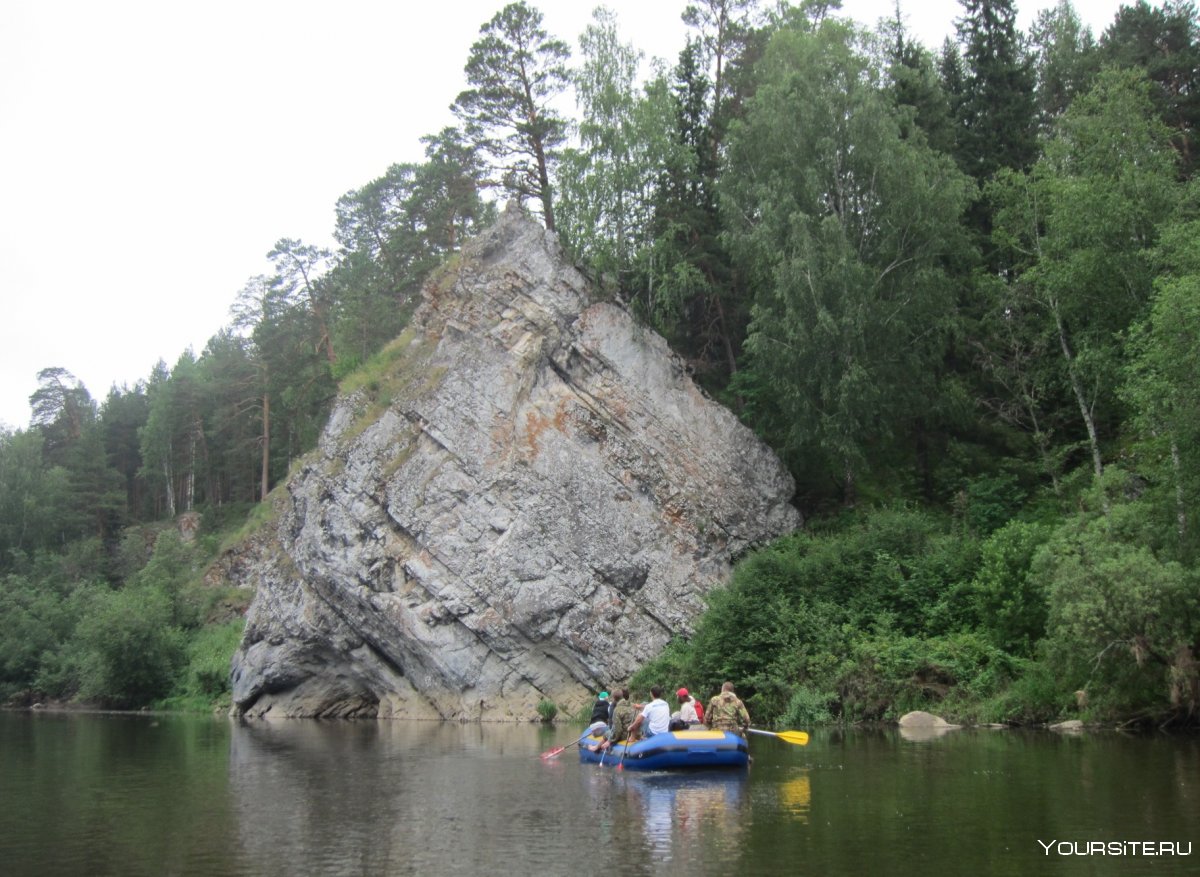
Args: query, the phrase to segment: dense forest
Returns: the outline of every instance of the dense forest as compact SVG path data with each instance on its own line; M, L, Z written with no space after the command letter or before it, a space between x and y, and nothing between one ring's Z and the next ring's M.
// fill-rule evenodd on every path
M212 557L258 521L291 462L313 447L341 382L403 330L427 276L493 215L498 199L517 198L546 223L604 296L621 302L668 339L701 384L772 445L794 474L806 529L746 556L689 639L677 641L637 678L707 690L733 678L757 720L791 724L882 719L921 706L964 720L1034 722L1066 717L1163 725L1193 724L1200 712L1200 217L1194 171L1200 92L1200 32L1192 2L1126 4L1098 37L1064 0L1021 32L1012 0L962 0L955 36L933 51L909 37L900 14L869 32L840 16L836 1L699 0L681 11L690 33L673 65L650 66L602 7L573 50L544 29L540 12L519 1L485 23L465 62L466 91L447 96L458 124L424 137L425 161L398 165L337 201L334 252L286 238L270 248L271 274L250 278L233 302L230 323L204 346L99 400L60 366L39 372L29 429L0 433L0 700L76 699L123 706L220 704L247 597L203 580Z

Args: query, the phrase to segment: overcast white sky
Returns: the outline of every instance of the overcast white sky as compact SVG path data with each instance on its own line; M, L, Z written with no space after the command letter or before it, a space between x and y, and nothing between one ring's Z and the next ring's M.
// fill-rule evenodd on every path
M462 69L479 29L506 0L207 0L201 3L142 0L2 0L0 15L0 425L25 428L37 371L50 365L68 368L101 401L113 384L133 386L162 357L170 366L189 345L198 353L211 335L228 322L228 307L248 278L270 268L264 255L281 236L329 246L338 197L382 175L391 163L421 159L419 137L452 122L448 106L463 86ZM650 55L674 60L684 39L679 14L686 0L609 0L626 38ZM910 30L934 49L961 15L958 0L900 0ZM574 45L594 6L588 0L537 0L549 31ZM844 0L843 12L869 25L892 12L895 0ZM1112 20L1120 0L1079 0L1075 6L1097 34ZM1051 0L1018 0L1023 28Z

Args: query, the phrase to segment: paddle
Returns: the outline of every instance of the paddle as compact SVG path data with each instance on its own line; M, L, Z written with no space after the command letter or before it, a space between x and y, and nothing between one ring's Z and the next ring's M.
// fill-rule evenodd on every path
M623 771L623 762L626 754L632 744L632 740L627 737L618 763L617 770L618 772Z
M587 728L581 737L569 744L558 747L541 754L539 757L545 760L555 757L565 750L581 743L584 738L584 736L595 732L600 728L605 727L605 723L601 722L595 722Z
M775 737L791 744L803 746L808 744L809 740L809 733L802 731L792 731L774 732L752 728L748 728L749 733Z
M555 757L567 749L579 744L581 737L571 743L563 746L557 747L541 754L540 759L547 760Z

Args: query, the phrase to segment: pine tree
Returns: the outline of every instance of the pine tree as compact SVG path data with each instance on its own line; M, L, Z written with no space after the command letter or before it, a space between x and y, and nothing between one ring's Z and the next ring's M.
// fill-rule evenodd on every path
M701 378L711 386L721 387L736 370L744 323L734 292L729 258L721 239L721 223L717 208L717 166L712 148L710 83L703 69L700 43L689 39L675 68L673 88L675 115L673 146L658 183L652 229L653 245L645 264L651 320L689 360Z
M479 151L490 156L502 178L497 182L516 199L534 198L539 202L546 228L555 231L551 176L556 149L566 138L566 121L551 105L554 98L566 88L570 81L565 64L571 52L563 41L551 38L542 27L543 14L523 2L510 3L481 28L482 37L471 48L465 71L470 88L460 93L451 108L464 125L466 136Z

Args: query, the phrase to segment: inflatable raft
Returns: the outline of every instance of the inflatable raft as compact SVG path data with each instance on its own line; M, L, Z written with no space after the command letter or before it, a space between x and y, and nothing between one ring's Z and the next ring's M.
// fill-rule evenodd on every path
M624 769L647 770L670 770L700 768L744 768L749 762L747 740L730 732L703 729L665 732L638 741L629 746L619 743L603 753L591 750L604 739L599 732L588 729L579 740L580 761L584 763L595 763L615 767L620 764Z

